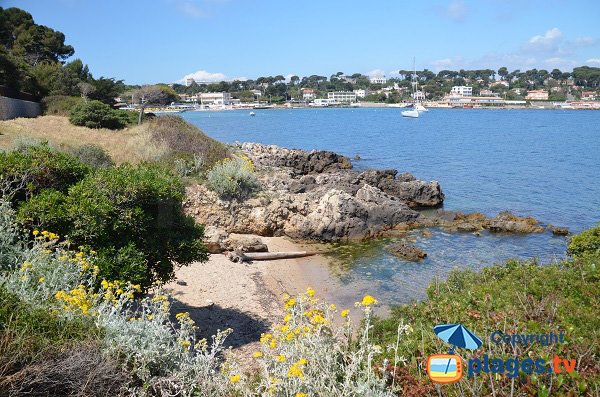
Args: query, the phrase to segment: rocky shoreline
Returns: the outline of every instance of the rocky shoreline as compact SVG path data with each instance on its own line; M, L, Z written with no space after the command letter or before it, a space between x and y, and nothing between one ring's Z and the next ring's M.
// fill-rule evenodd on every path
M407 172L400 174L395 170L354 170L350 158L328 151L308 151L254 143L241 143L234 148L252 160L262 189L247 200L223 200L203 185L195 184L187 188L186 211L200 223L206 225L206 240L212 252L235 249L236 245L231 243L230 234L250 234L267 237L274 236L286 236L293 239L326 242L345 240L361 240L376 237L391 231L404 231L415 228L440 227L453 232L467 232L478 233L484 230L496 233L542 233L547 229L532 217L525 218L506 212L491 218L479 213L469 214L439 210L425 216L418 209L442 207L444 194L438 181L423 182ZM555 227L554 234L565 234L564 229ZM255 241L248 246L261 244Z

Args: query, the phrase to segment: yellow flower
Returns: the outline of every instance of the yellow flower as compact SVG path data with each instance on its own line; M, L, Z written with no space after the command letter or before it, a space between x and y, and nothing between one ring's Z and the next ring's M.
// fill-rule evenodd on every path
M347 309L343 310L342 309L341 316L343 317L347 317L349 314L349 310Z
M28 262L24 262L22 266L21 265L21 270L24 271L33 267L32 263Z
M289 329L289 326L287 325L285 325L280 328L280 329L282 333L287 333Z
M45 277L41 277L38 279L38 283L41 283L45 281Z
M308 297L313 297L315 293L314 289L313 289L309 287L306 291L306 295L310 296Z
M177 313L175 317L177 318L175 319L186 318L184 317L189 317L189 313L187 312L183 312L181 313Z
M269 345L269 346L271 349L275 349L277 347L277 343L276 339L272 339Z
M261 334L260 342L264 344L265 344L272 338L272 334L268 333L266 334Z
M154 317L154 316L150 314L148 315L147 316L147 320L152 321Z
M256 351L258 352L253 353L253 358L258 358L263 356L262 352Z
M300 377L300 378L304 377L304 374L301 368L295 364L291 366L287 374L288 378L295 377Z
M239 375L234 375L230 377L230 382L233 383L239 382L239 381L241 378L241 376Z
M290 318L291 320L292 315L290 313L286 314L286 315L283 320L285 323L289 322Z
M305 393L297 393L295 397L309 397L309 395Z
M373 297L370 295L365 295L362 300L361 303L361 305L365 306L369 306L377 303L377 300Z
M325 318L319 314L316 314L316 315L312 317L311 322L314 324L318 324L323 323L325 322Z
M33 233L34 236L38 236L40 232L38 231L40 230L34 230Z
M181 340L181 338L178 342L185 348L188 348L191 344L191 342L187 340Z
M279 362L284 362L286 359L285 355L279 355L276 357L276 361Z
M331 311L335 311L337 308L335 304L330 304L329 306L329 310Z
M288 300L285 305L285 308L288 309L292 307L296 304L296 300L293 298L292 298Z

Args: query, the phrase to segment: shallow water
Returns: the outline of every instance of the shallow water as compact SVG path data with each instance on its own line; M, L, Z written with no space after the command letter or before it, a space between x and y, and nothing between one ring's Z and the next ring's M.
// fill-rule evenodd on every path
M330 150L350 156L360 154L361 160L353 162L356 168L392 168L413 173L419 179L439 181L446 196L444 208L469 212L478 211L492 216L506 209L521 215L531 215L543 222L568 227L573 233L595 225L600 219L600 112L593 111L493 110L432 109L417 119L402 119L398 109L382 108L360 109L317 109L255 110L256 117L249 117L248 111L202 112L186 112L183 117L217 139L228 142L251 141L296 148ZM565 250L565 240L547 233L524 236L451 234L433 228L433 236L427 239L414 231L415 243L429 254L421 263L404 262L387 253L383 248L385 241L376 241L362 246L338 247L332 271L346 287L343 295L359 296L366 292L372 293L389 305L424 298L426 287L434 277L443 277L453 268L477 269L512 258L538 258L542 263L561 258Z

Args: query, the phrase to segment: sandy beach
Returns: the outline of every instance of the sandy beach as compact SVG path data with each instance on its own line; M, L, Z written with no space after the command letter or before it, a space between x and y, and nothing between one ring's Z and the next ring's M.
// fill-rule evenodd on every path
M256 350L261 333L267 332L283 318L283 304L282 297L285 292L291 295L303 292L310 286L329 303L337 303L334 299L330 301L330 293L340 287L338 280L330 274L327 266L328 259L321 255L295 259L285 259L265 261L255 261L251 263L233 263L223 254L212 254L207 263L196 263L180 268L176 272L176 279L164 288L174 297L173 312L188 312L200 328L200 337L209 337L219 329L233 328L234 332L227 338L227 345L232 347L239 355ZM262 237L262 241L268 246L270 252L313 250L315 248L302 245L283 237Z

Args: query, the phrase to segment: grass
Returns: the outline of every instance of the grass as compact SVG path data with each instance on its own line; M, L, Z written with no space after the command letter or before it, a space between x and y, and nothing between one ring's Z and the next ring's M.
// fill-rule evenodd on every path
M0 121L0 149L10 150L24 140L35 140L46 141L51 145L62 151L70 151L85 144L94 144L104 149L117 164L127 162L135 164L147 161L171 161L175 158L182 157L191 157L193 153L205 151L207 160L214 162L227 156L227 150L224 145L205 135L202 131L177 117L165 116L148 121L140 126L136 126L117 131L106 129L92 129L71 125L67 117L59 116L43 116L35 118L22 118L4 121Z
M56 352L73 343L98 339L101 334L100 330L90 321L66 319L53 314L44 308L35 308L22 301L15 295L0 286L0 354L2 364L0 368L0 376L14 372L24 366L51 352Z

